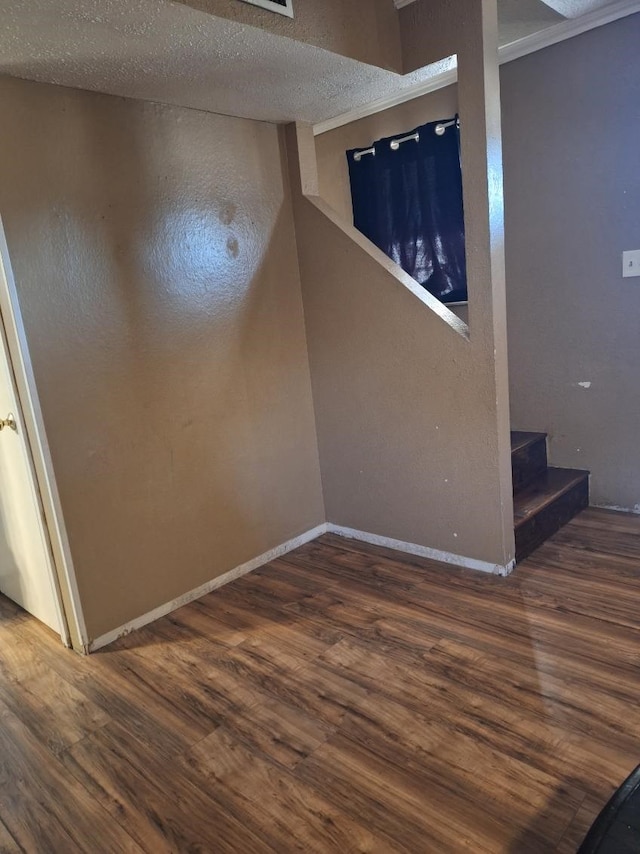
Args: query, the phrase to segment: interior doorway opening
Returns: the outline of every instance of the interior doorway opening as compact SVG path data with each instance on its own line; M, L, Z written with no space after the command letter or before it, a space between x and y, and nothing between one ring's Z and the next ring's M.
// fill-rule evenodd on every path
M60 635L63 645L86 652L86 638L70 554L23 323L3 226L0 219L0 592Z

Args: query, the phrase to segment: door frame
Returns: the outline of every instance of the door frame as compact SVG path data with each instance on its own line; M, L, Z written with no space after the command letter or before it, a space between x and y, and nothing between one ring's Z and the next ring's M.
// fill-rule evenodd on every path
M25 440L31 459L35 485L41 501L45 539L49 542L51 559L49 563L52 585L60 618L60 635L64 645L84 654L88 653L89 647L87 632L81 605L75 572L35 380L3 223L0 215L0 313L4 329L7 352L14 377L18 399L25 425Z

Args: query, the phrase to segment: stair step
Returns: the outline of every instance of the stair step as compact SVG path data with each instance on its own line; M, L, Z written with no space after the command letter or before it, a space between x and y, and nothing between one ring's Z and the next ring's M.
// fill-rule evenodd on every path
M518 493L546 471L547 465L546 434L537 432L511 431L511 452L513 487L514 496Z
M543 432L515 431L511 431L511 448L512 454L541 439L546 440L547 434Z
M583 481L588 481L589 471L549 467L514 499L514 525L516 529L528 519L543 509L574 486Z
M549 468L514 496L514 523L516 543L516 561L521 561L579 512L588 506L589 486L589 471L555 468Z

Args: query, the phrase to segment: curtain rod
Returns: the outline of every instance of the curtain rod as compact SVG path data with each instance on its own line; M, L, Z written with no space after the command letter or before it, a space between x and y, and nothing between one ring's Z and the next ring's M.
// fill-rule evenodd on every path
M417 132L390 141L390 147L393 151L398 150L401 144L408 141L414 141L418 142L420 138L419 132ZM443 122L439 122L434 129L435 134L439 136L443 135L448 127L455 126L459 127L459 119L456 118L449 121ZM375 156L376 151L375 145L369 148L357 151L354 153L353 157L356 162L359 162L363 156L370 154Z
M414 141L418 142L420 138L419 131L400 138L391 140L390 147L393 151L398 150L401 144L408 141Z

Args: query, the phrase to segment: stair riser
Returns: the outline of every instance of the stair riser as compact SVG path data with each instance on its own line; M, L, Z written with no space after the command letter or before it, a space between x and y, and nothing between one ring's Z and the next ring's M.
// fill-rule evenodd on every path
M521 490L543 473L547 467L547 455L546 442L545 438L541 438L529 445L512 453L512 466L513 488L514 495Z
M517 528L515 532L516 548L516 561L520 562L530 554L589 504L589 490L588 477L586 477L538 513L533 516Z

